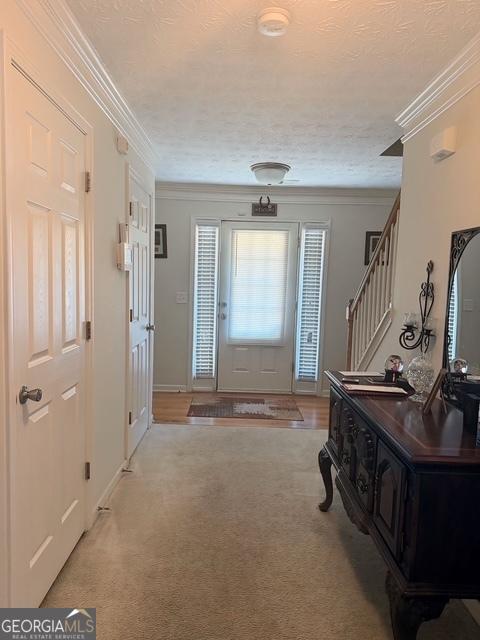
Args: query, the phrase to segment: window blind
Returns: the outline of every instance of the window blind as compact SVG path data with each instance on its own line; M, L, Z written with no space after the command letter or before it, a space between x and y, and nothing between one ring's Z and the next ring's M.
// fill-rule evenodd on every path
M458 272L456 272L453 279L449 302L448 325L448 357L450 361L456 357L456 351L458 312Z
M285 310L287 290L289 232L285 230L261 230L244 229L232 231L232 255L230 281L229 340L233 342L237 341L267 343L280 343L284 338Z
M318 366L320 335L321 305L325 239L325 229L310 227L305 227L302 232L299 287L299 304L297 322L296 367L296 380L317 381L318 377Z
M211 224L197 224L195 236L194 302L193 351L193 378L215 378L217 307L218 253L219 231L218 227Z

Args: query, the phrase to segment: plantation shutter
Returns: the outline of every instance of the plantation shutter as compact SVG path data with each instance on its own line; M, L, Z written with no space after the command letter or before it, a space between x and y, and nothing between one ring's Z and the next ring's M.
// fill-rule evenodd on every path
M320 338L321 305L324 257L325 239L326 233L325 229L307 226L303 229L301 247L299 289L299 303L297 324L296 371L296 379L300 380L316 382L318 378L318 366Z
M456 272L453 279L449 302L448 325L448 356L450 361L456 357L457 326L458 310L458 273Z
M217 304L218 256L219 227L211 223L200 223L196 224L195 241L194 297L193 348L193 378L215 378L216 350Z

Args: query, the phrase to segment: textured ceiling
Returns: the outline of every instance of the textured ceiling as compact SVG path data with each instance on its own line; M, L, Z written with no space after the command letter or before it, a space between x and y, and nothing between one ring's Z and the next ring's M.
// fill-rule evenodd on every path
M158 153L157 176L159 180L236 184L255 183L248 166L259 161L282 161L293 166L288 178L299 180L300 186L394 187L400 184L401 158L378 157L401 134L393 119L480 28L480 0L278 0L278 5L291 11L293 20L287 35L281 38L267 38L257 33L255 17L259 10L276 3L268 0L68 0L68 3L122 93L150 135Z

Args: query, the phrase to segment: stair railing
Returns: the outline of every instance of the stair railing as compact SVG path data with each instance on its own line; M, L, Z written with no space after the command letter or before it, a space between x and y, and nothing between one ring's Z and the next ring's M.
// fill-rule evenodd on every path
M392 304L400 206L400 193L396 199L394 205L356 295L349 303L347 307L348 338L347 345L347 370L359 370L367 367L392 322Z

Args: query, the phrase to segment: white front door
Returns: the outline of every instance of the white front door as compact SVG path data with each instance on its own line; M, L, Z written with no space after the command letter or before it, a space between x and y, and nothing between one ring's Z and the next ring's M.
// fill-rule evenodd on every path
M129 422L127 434L127 458L130 458L150 423L152 394L151 381L151 345L153 341L153 327L151 323L152 271L151 264L152 224L153 220L152 197L131 172L129 178L130 202L129 241L133 247L133 267L129 274L130 344L129 379Z
M39 605L85 528L85 340L84 336L85 300L84 210L85 206L85 136L56 106L16 69L11 69L7 86L7 204L11 233L12 310L13 314L12 379L16 402L11 424L11 500L12 605L26 607ZM19 393L22 387L30 392L30 399Z
M222 224L220 303L219 315L218 390L225 391L291 392L293 371L298 233L298 224L273 222L263 223L226 222Z

